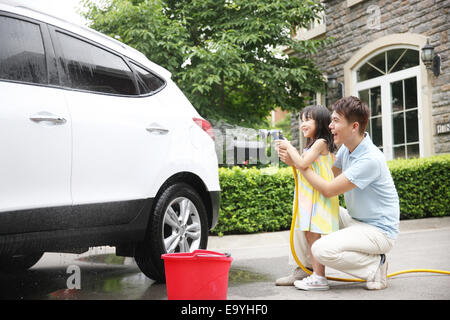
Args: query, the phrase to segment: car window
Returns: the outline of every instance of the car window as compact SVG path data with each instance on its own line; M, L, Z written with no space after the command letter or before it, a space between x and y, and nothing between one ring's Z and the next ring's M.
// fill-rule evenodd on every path
M69 79L66 85L73 88L99 92L126 95L137 95L138 93L134 84L132 72L122 58L110 52L86 42L65 34L57 32L58 39L61 46L63 67L68 75Z
M14 80L31 83L43 84L47 84L48 80L46 63L44 47L41 33L39 25L29 22L0 15L0 79Z
M153 92L159 90L165 83L164 81L150 72L142 68L135 64L136 63L131 62L132 68L134 69L138 76L138 83L141 94L144 94Z

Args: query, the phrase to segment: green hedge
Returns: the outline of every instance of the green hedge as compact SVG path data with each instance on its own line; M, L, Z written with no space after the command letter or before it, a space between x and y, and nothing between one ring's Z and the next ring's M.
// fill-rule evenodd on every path
M404 160L396 160L388 162L390 170L399 195L401 219L409 219L429 217L447 216L450 215L450 153L445 155L433 156L428 158L424 158Z
M248 233L285 230L289 230L291 221L294 186L294 180L292 168L283 168L271 167L262 169L233 167L234 168L219 168L219 174L221 189L221 196L219 222L210 233L219 235L226 234ZM446 154L425 158L402 160L393 160L388 162L400 199L401 219L407 219L442 216L450 215L450 154ZM341 205L343 205L343 198L341 197Z

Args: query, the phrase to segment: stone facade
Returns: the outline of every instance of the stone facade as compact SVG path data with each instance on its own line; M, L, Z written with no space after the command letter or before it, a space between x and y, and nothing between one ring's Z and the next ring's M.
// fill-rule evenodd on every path
M428 86L423 86L422 90L431 91L431 98L428 92L421 93L428 99L422 99L422 110L429 110L429 120L422 130L432 131L429 139L423 142L433 145L428 147L425 156L450 152L450 133L437 134L436 129L437 124L450 123L450 44L448 40L450 31L450 0L416 0L394 1L381 0L345 1L340 1L325 1L325 14L326 32L319 37L333 37L335 42L323 49L314 57L317 64L324 74L330 74L335 73L338 77L338 81L344 84L344 95L350 95L348 79L344 75L345 65L360 49L378 39L392 34L419 35L429 40L434 49L435 54L439 54L441 58L441 74L437 77L423 67L423 73L427 72ZM293 143L296 147L300 147L299 140L298 115L292 115ZM328 106L338 98L329 95L327 101Z

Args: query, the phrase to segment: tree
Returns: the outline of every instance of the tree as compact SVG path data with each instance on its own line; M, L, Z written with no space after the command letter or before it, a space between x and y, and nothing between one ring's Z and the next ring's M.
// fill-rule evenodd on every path
M262 124L270 111L277 107L290 111L299 111L306 103L299 93L307 91L322 91L324 83L320 72L310 57L329 40L294 41L291 37L291 30L295 27L306 27L313 21L318 19L323 8L318 0L184 0L111 0L103 2L84 0L85 16L91 22L90 27L116 38L144 53L149 59L171 71L173 79L203 117L212 120L221 120L229 123L252 127ZM279 48L292 48L295 54L289 57Z

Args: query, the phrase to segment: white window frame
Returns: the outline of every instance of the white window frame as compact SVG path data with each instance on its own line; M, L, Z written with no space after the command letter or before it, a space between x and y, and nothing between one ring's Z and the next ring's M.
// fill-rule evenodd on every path
M295 33L294 40L304 41L305 40L309 40L317 37L321 35L326 33L326 20L325 11L324 11L319 14L320 18L320 22L319 23L316 19L313 23L311 28L296 28Z
M393 133L392 122L391 95L390 84L397 81L407 79L412 77L416 77L417 89L418 117L419 141L419 151L420 157L424 156L422 117L422 97L420 85L422 83L420 65L399 71L360 82L357 82L357 70L375 56L383 52L394 49L412 49L417 51L417 47L406 45L399 46L394 46L386 47L371 54L354 68L352 72L352 80L354 84L352 94L355 96L359 96L358 91L365 90L379 86L381 87L382 124L383 151L387 160L393 160L393 142L392 131Z
M353 6L364 1L365 0L347 0L347 6L348 8Z

